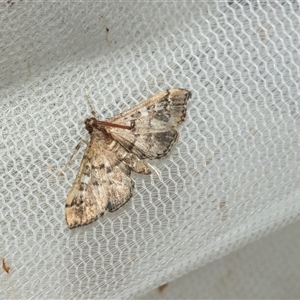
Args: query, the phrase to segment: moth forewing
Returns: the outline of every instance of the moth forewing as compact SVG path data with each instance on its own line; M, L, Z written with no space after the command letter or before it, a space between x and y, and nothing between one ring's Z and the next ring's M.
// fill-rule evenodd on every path
M85 121L85 126L90 135L90 140L86 149L76 178L67 198L65 212L67 225L71 228L91 223L107 210L111 212L116 210L127 202L132 197L133 182L131 178L131 171L146 175L150 174L153 167L143 159L151 159L160 158L168 154L178 137L177 126L185 119L187 102L191 98L191 93L184 89L175 88L158 93L149 99L130 109L106 121L101 121L93 117Z

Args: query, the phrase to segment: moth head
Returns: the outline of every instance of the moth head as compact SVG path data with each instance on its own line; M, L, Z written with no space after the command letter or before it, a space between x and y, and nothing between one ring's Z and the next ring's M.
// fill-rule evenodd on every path
M97 122L96 118L92 117L92 118L85 119L85 122L84 120L86 130L91 134L93 130L95 122L96 120Z

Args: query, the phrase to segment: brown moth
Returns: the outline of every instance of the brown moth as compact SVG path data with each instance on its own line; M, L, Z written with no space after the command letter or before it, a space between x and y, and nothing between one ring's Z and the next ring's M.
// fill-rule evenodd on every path
M184 89L174 88L158 93L151 98L128 110L106 121L97 120L95 116L85 120L85 127L90 135L90 140L87 144L75 181L67 197L65 209L66 224L71 228L88 224L96 220L107 210L111 212L115 211L126 203L132 196L132 191L134 184L131 178L131 171L142 174L149 175L154 168L144 159L157 159L167 155L178 138L178 133L176 129L185 119L187 102L191 98L191 93Z

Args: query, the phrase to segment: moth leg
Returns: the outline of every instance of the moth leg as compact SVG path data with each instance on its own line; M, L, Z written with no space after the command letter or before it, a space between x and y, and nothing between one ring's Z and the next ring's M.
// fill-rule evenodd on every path
M89 144L88 141L84 140L81 140L76 146L72 154L68 160L62 168L56 172L57 177L58 176L62 174L62 173L65 169L70 163L73 159L76 154L80 148L81 144L84 143L87 145Z
M146 162L145 162L150 168L154 170L154 171L157 175L160 181L162 181L162 179L161 174L157 171L159 170L150 164Z

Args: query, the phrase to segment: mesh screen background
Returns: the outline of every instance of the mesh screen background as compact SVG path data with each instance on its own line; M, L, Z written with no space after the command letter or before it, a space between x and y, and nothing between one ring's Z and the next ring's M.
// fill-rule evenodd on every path
M190 2L70 3L31 3L13 1L0 3L1 123L0 165L1 169L0 254L12 268L9 276L2 269L0 276L1 298L129 298L146 291L235 250L299 218L300 141L299 94L300 71L299 38L300 21L297 3L287 2ZM106 119L167 88L180 87L189 89L193 96L189 103L187 118L180 128L180 139L169 157L153 162L162 174L162 183L155 175L148 177L134 174L135 190L132 200L116 213L106 215L91 225L72 230L67 229L64 218L65 199L77 172L83 148L61 177L52 174L67 161L80 139L87 139L88 135L83 126L83 120L91 115L84 97L83 87L88 87L93 105L100 119Z
M300 268L299 251L300 247L299 230L300 220L272 233L269 235L247 245L236 251L234 251L224 257L211 262L169 283L163 289L156 288L145 294L136 298L141 300L150 299L298 299L300 293L299 278Z

